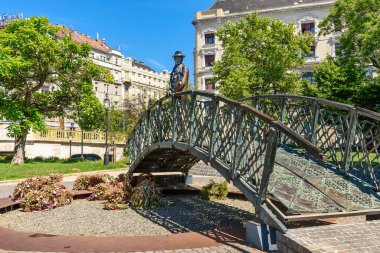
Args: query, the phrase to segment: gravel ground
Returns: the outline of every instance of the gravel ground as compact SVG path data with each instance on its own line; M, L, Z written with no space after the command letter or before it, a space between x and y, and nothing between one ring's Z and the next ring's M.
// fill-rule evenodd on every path
M148 235L163 235L174 233L192 231L200 231L218 228L227 228L242 223L243 221L252 219L254 209L251 203L244 199L238 198L229 198L225 200L216 202L202 200L198 195L182 194L166 195L163 199L163 206L146 211L136 210L131 208L126 210L112 211L103 210L103 202L99 201L76 200L70 205L58 208L50 211L34 212L27 213L18 210L0 215L0 226L7 227L15 230L39 233L47 233L60 235L103 236Z

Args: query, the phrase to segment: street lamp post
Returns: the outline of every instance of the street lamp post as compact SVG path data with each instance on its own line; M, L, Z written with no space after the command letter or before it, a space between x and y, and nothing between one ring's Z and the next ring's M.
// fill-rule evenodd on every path
M105 147L104 162L104 166L108 166L109 164L109 155L108 138L108 131L109 125L108 127L109 116L110 100L108 96L108 86L107 84L107 88L104 101L104 104L106 112L106 134Z

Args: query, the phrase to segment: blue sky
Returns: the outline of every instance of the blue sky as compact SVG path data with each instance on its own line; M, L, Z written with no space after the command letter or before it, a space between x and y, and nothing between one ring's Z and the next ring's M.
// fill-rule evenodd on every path
M51 1L45 0L0 0L0 15L4 14L23 13L24 17L37 16L46 16L53 24L61 24L96 38L96 33L100 33L100 38L105 38L108 45L117 49L119 45L123 54L142 61L157 71L161 71L165 68L170 71L174 63L171 57L176 50L181 50L186 56L184 62L191 70L191 80L193 80L193 58L192 54L195 43L194 27L191 23L196 11L208 9L215 0L110 0L106 1L100 0L55 0Z

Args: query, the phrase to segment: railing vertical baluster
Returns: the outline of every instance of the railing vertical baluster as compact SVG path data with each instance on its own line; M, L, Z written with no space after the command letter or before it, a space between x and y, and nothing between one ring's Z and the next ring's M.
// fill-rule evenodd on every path
M157 117L158 136L158 140L159 146L162 141L162 118L161 114L162 108L162 101L160 100L158 104Z
M350 116L349 127L348 129L346 143L343 156L342 165L343 169L348 172L350 165L351 153L354 139L357 126L358 119L357 118L357 113L356 109L351 109L350 112Z
M143 150L142 149L143 147L142 146L143 142L142 137L142 120L140 120L138 130L138 132L140 136L138 136L139 140L139 144L138 151L139 152L138 159L139 160L141 159L141 155Z
M317 99L315 99L314 101L313 99L312 110L312 116L311 135L310 140L313 145L317 145L317 134L318 125L320 110L320 106Z
M281 97L280 100L280 121L284 123L285 125L286 123L285 121L286 115L287 106L286 105L287 99L283 97ZM280 135L280 139L281 143L284 143L285 141L285 137L281 132Z
M215 153L216 132L217 130L217 121L219 114L219 99L215 96L214 96L212 101L213 108L212 106L212 111L211 130L209 146L209 159L212 160L214 159Z
M189 125L190 123L189 130L189 138L188 143L189 147L193 147L194 145L193 136L195 129L195 110L196 100L196 96L193 92L191 96L190 108L189 117L190 115Z
M240 168L242 163L241 158L242 151L243 145L243 122L245 115L245 111L241 110L240 110L238 114L236 132L236 140L234 152L234 158L232 166L231 177L233 180L235 177L236 173Z
M273 128L269 128L267 140L267 145L265 155L264 165L262 177L260 183L259 196L258 200L261 202L257 204L261 204L266 200L267 190L271 173L273 172L276 154L277 150L278 132L277 130Z
M151 115L150 116L151 111L150 108L146 111L147 119L145 125L144 138L146 138L147 145L150 145L151 135L152 134L150 130L149 132L150 127L150 123Z
M178 121L177 117L178 117L177 113L178 109L177 106L177 102L178 98L173 95L172 98L172 107L173 111L172 134L172 145L173 145L177 138L177 133L176 129Z

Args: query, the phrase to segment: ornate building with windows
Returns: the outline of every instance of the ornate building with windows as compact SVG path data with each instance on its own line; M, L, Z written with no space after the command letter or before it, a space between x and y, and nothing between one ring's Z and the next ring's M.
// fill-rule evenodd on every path
M302 74L302 78L313 81L312 73L313 65L325 59L327 55L335 56L335 49L338 45L336 39L336 35L332 34L318 37L318 25L321 20L327 16L335 1L331 0L286 0L282 1L274 0L236 0L232 1L226 0L216 0L209 10L196 12L193 23L195 30L194 69L194 79L196 89L214 91L216 86L210 81L213 75L211 68L213 62L222 58L223 50L221 43L215 35L218 28L224 25L227 21L236 22L253 12L257 12L261 16L280 19L287 23L295 23L299 32L312 32L314 35L314 41L311 47L311 52L307 57L304 67L294 70Z
M142 62L131 58L124 58L123 61L123 72L124 82L125 96L125 100L130 102L136 105L140 105L142 104L146 105L154 100L158 100L161 96L162 97L167 93L169 85L170 73L166 70L160 73L157 72Z
M111 84L96 80L93 81L93 87L97 97L102 103L107 91L111 102L111 106L119 109L123 109L128 105L132 104L139 107L146 106L154 99L158 99L166 94L169 86L170 73L166 70L160 73L145 65L143 62L127 58L118 50L113 49L106 44L105 39L92 38L88 35L72 30L67 30L63 33L69 34L74 41L78 43L88 43L92 49L90 56L94 63L109 70L113 75L115 82ZM47 121L48 125L52 127L68 129L72 126L73 121L65 119L52 119ZM55 89L52 87L44 87L42 90Z

